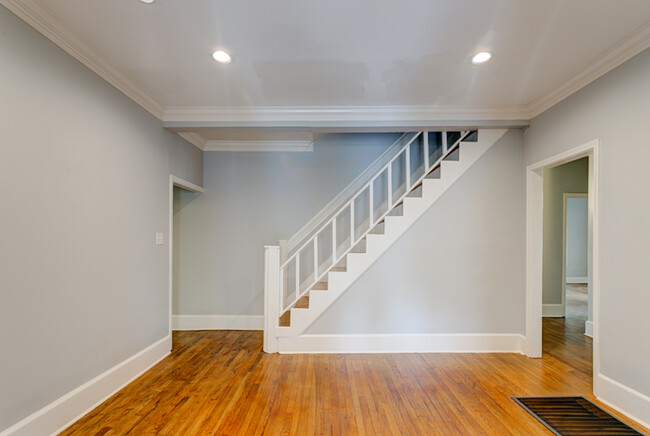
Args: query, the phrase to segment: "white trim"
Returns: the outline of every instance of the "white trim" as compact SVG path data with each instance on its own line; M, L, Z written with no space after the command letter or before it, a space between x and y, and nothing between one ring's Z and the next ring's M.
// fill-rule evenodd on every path
M593 351L593 374L600 374L599 319L600 309L599 244L599 139L587 143L528 166L526 170L526 200L527 204L526 225L526 337L527 344L526 352L529 357L541 357L542 349L542 330L541 326L542 308L542 282L543 212L543 169L557 166L589 155L589 192L590 214L592 218L592 223L590 235L591 247L591 262L589 266L593 298L593 326L594 330ZM598 378L594 376L594 392L598 392Z
M602 374L598 374L597 378L598 380L599 392L595 393L598 400L610 407L625 415L639 424L650 429L650 397L608 377Z
M163 106L144 90L113 66L108 58L104 57L98 50L84 43L71 33L52 12L38 2L28 2L16 0L0 0L0 3L47 38L109 83L158 119L162 119L165 110Z
M397 154L407 143L411 142L417 138L418 133L406 133L402 135L392 144L372 163L344 188L308 222L287 241L287 248L284 254L288 255L293 253L296 248L301 246L306 240L314 235L316 231L320 229L322 225L330 219L364 186Z
M544 317L552 317L556 318L559 317L565 317L565 304L543 304L542 315Z
M324 272L323 275L328 274L328 292L311 292L309 302L309 310L291 309L291 322L289 326L277 327L278 336L299 336L332 304L394 243L413 225L430 206L434 203L505 134L506 130L488 129L479 132L479 139L463 151L461 160L455 161L442 159L441 163L443 176L441 180L427 180L422 174L420 179L425 187L421 197L410 199L405 191L392 198L393 205L403 200L404 204L398 207L402 214L396 217L392 212L385 216L384 234L371 234L372 227L364 227L364 231L354 237L356 242L347 247L345 252L339 253L333 264L339 262L343 256L347 256L346 272ZM293 300L283 302L282 308L292 307L299 297L293 293ZM365 244L365 253L350 252L360 244ZM353 213L349 221L354 221Z
M207 142L205 138L201 135L197 133L191 132L178 132L178 135L201 150L204 151Z
M284 354L354 353L518 353L523 354L524 336L519 334L354 334L350 335L304 335L293 337L279 337L279 353Z
M565 283L568 284L583 284L588 283L588 277L568 277L565 279Z
M159 362L170 353L172 342L171 336L167 336L158 341L68 393L14 425L0 432L0 436L24 436L57 434L74 423Z
M600 274L599 237L600 233L599 226L599 200L600 169L599 158L599 139L591 142L592 146L592 150L589 161L589 176L588 191L589 215L591 218L591 227L588 238L591 244L589 252L592 261L588 263L589 285L591 286L592 298L592 302L593 344L593 374L600 374L600 337L599 332L600 326L599 322L600 318ZM594 376L594 393L598 393L598 378Z
M173 322L172 317L173 291L173 241L174 213L173 209L174 203L174 186L196 193L204 193L204 188L200 186L179 177L170 174L169 181L169 198L168 219L169 223L168 236L169 243L168 244L169 249L168 256L168 334L171 335Z
M83 42L71 33L53 13L40 3L15 0L0 0L3 5L46 37L82 63L153 115L165 122L222 122L228 125L241 122L261 123L282 121L353 122L371 125L377 122L467 120L530 120L598 78L650 47L650 23L646 23L633 31L606 51L600 54L579 74L550 92L545 92L543 96L523 105L468 106L437 106L281 106L225 107L165 107L111 64L110 60L93 47ZM513 126L494 126L502 129Z
M449 122L451 128L459 121L524 121L528 115L525 106L514 106L337 106L231 106L167 107L162 119L166 126L171 127L175 124L196 123L203 125L215 123L224 123L229 126L235 123L271 123L275 122L334 123L361 123L365 125L374 125L374 123L415 122ZM507 127L499 125L493 128Z
M529 167L526 173L526 283L526 356L538 358L542 356L542 319L543 313L542 300L542 283L543 277L541 265L543 264L543 171L534 170Z
M586 321L585 322L585 330L584 335L593 338L593 322L588 320Z
M603 53L599 54L584 70L570 80L526 105L527 119L532 119L576 92L650 47L650 22L646 22Z
M280 313L281 272L280 267L282 246L265 246L264 251L264 316L263 351L267 353L274 353L278 352L278 339L276 330Z
M207 140L203 149L206 152L224 151L237 152L309 152L313 151L313 140L270 140L266 141L246 140Z
M172 320L172 330L177 331L206 330L264 330L264 316L250 315L173 315Z
M176 176L172 175L171 174L170 178L172 185L189 191L197 193L204 193L204 188L198 185Z

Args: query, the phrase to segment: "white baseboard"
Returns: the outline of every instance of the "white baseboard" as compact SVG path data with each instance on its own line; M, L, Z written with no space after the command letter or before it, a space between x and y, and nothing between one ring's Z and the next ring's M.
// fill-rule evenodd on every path
M172 343L171 336L167 336L63 396L9 428L0 432L0 436L21 436L50 435L57 434L71 425L164 358L170 354Z
M485 353L489 352L510 353L523 353L525 340L524 336L519 334L379 334L373 335L358 334L354 335L302 335L294 337L279 337L279 352L283 354L357 353L427 353L442 352Z
M264 330L264 317L252 315L174 315L172 318L172 329L176 331L199 330Z
M585 321L585 332L584 334L589 337L593 338L593 322L591 321Z
M588 283L588 277L566 277L565 282L565 283L570 284L584 284Z
M595 394L598 400L627 416L646 428L650 428L650 397L639 392L602 374L598 374L597 387Z
M565 306L562 304L543 304L543 317L565 317Z

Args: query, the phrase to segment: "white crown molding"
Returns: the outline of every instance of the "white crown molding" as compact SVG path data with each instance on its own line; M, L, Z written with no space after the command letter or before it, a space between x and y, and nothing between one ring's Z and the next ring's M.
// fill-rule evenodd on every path
M191 132L180 132L177 134L190 143L194 145L201 150L204 151L206 146L206 142L207 142L203 136L197 133Z
M257 152L261 151L266 152L270 151L277 152L294 152L313 151L313 141L309 140L266 140L262 141L254 140L207 140L200 134L192 132L178 132L180 136L203 151Z
M313 141L306 140L270 141L257 141L235 140L210 140L206 142L204 152L215 151L246 152L306 152L313 151Z
M298 127L315 123L321 127L331 123L338 127L369 127L393 125L397 127L415 126L419 123L448 124L461 121L477 122L476 127L491 127L495 121L525 121L530 120L618 66L650 47L650 21L639 27L599 56L580 73L564 84L527 104L498 106L288 106L212 107L164 107L144 90L116 69L105 56L73 35L53 13L36 0L29 2L18 0L0 0L1 4L134 101L157 118L162 120L165 127L172 128L175 124L193 124L196 128L210 123L215 127L236 126L240 123L256 127L265 127L285 124L289 127ZM190 141L199 148L197 137ZM495 128L510 127L495 124Z
M1 4L47 38L101 77L157 118L161 120L164 113L164 107L146 92L113 67L108 59L92 48L78 39L49 11L42 5L35 1L29 3L18 0L0 0Z
M369 125L377 123L446 121L451 120L461 121L490 120L523 120L527 115L526 106L479 107L473 106L453 106L445 107L423 106L230 106L222 107L168 107L163 116L163 121L167 126L177 123L195 123L199 124L212 123L274 123L281 122L304 123L365 123Z
M620 41L601 54L580 73L564 84L552 91L534 100L527 105L527 115L526 119L532 119L566 98L576 92L650 47L650 20L643 25L633 31Z

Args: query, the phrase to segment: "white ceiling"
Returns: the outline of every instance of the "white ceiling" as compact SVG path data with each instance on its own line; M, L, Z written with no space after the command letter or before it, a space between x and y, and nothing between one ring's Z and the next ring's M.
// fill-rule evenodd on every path
M212 137L221 127L281 127L288 128L337 126L357 127L440 120L527 120L650 45L650 0L331 0L327 1L289 0L158 0L149 5L133 0L0 0L5 5L167 123L167 127L187 130L213 128ZM472 66L468 58L480 49L494 52L494 59L484 66ZM210 55L215 49L227 49L234 61L228 65L215 64Z

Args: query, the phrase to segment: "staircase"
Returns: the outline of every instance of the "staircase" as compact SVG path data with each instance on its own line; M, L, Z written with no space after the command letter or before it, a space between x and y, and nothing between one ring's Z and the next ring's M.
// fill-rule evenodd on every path
M478 131L433 132L406 133L344 191L299 232L300 240L292 239L284 251L278 246L265 246L265 317L264 348L265 352L277 352L282 338L299 336L395 242L462 174L505 134L506 130L482 129Z

